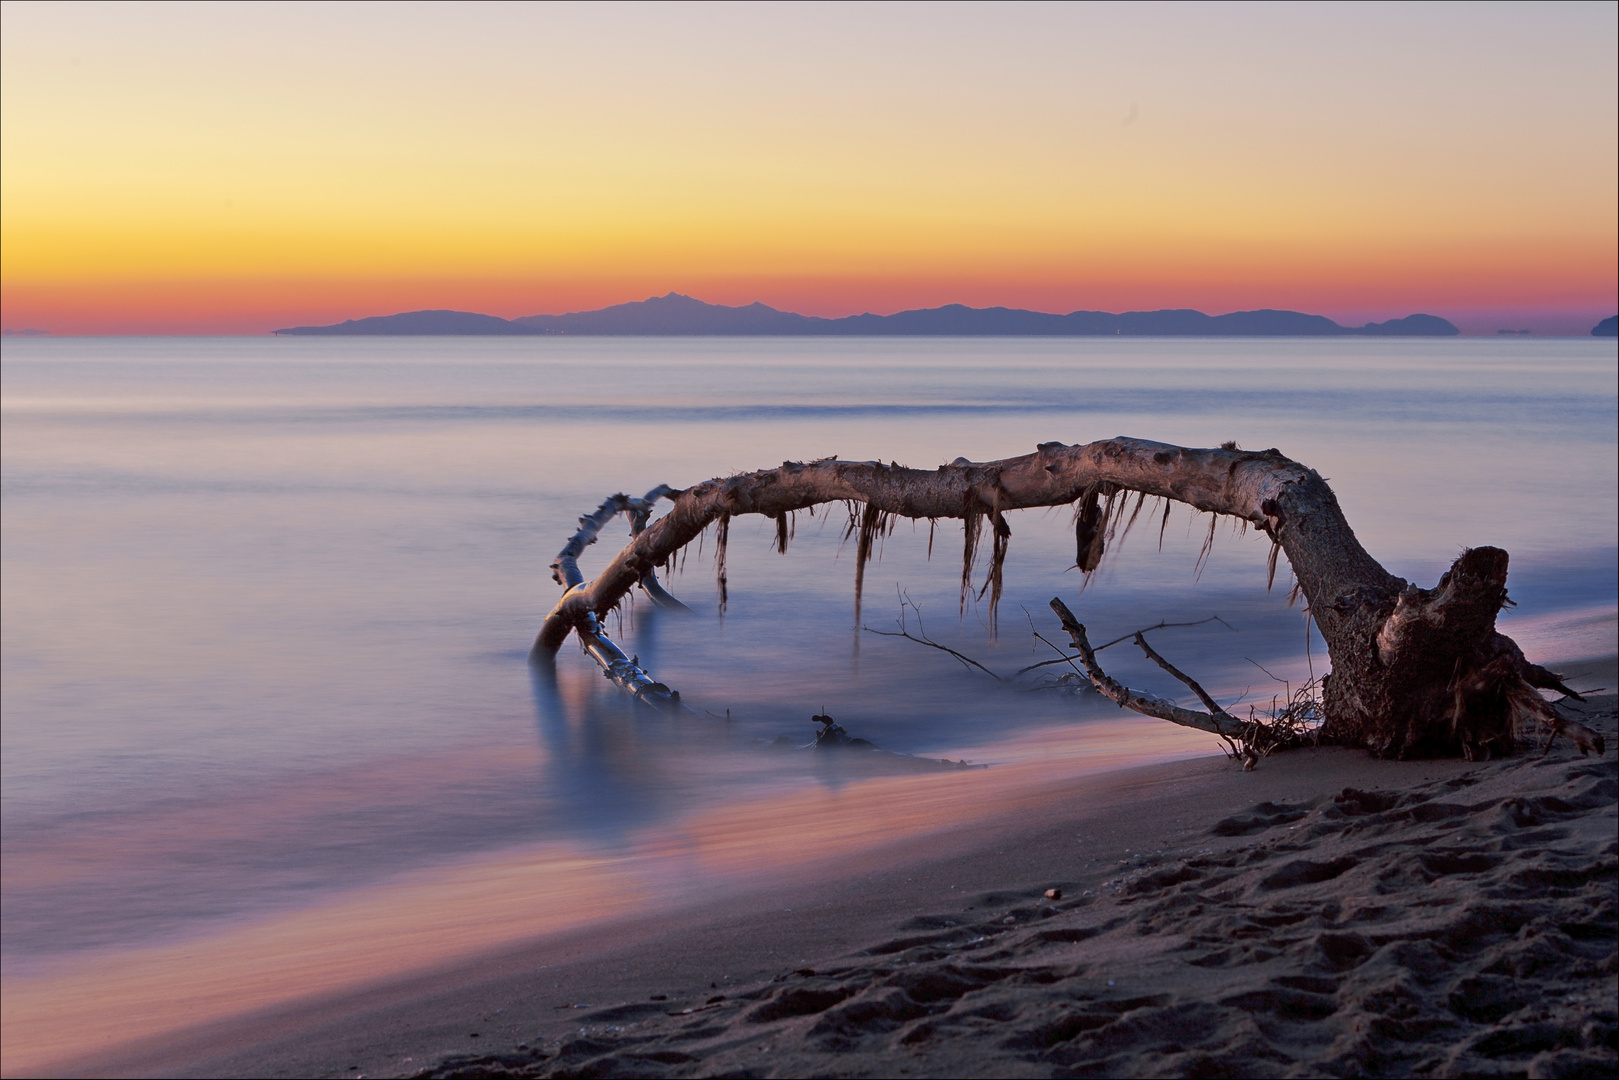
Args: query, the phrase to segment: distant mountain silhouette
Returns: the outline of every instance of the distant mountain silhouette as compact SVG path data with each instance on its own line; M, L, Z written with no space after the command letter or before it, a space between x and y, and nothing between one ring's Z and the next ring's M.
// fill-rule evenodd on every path
M612 306L598 310L557 315L533 315L512 320L531 332L603 335L791 335L823 333L830 320L784 312L759 303L738 307L715 305L672 292L664 296Z
M313 335L519 335L531 332L507 320L488 315L448 310L425 310L386 316L368 317L327 326L286 328L272 332L276 334Z
M1601 320L1591 331L1591 335L1598 337L1619 337L1619 314Z
M1211 316L1189 309L1121 313L1078 311L1063 315L1000 307L978 309L956 304L884 315L866 314L833 319L784 312L759 303L736 307L710 304L673 292L664 296L585 312L504 319L475 313L435 310L350 320L336 325L284 328L273 333L293 335L507 335L568 334L572 335L935 336L1451 336L1460 332L1449 321L1425 313L1348 329L1321 315L1268 309Z
M1377 336L1456 336L1460 330L1447 320L1436 316L1418 313L1402 318L1389 320L1381 323L1367 323L1362 328L1347 330L1350 334Z

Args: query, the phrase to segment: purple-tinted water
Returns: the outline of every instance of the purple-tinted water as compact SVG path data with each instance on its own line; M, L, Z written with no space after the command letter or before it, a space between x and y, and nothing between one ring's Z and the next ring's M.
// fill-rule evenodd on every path
M851 552L842 511L799 520L789 553L772 552L772 523L739 518L730 529L728 614L717 618L711 541L667 582L696 612L678 619L637 604L615 626L626 647L704 715L681 722L632 709L574 649L564 650L554 679L532 674L525 653L557 590L545 568L575 523L606 495L828 455L920 465L1027 454L1041 441L1081 442L1123 434L1185 444L1276 447L1328 476L1363 543L1393 571L1429 584L1462 547L1490 542L1511 550L1518 625L1546 661L1614 651L1616 372L1614 344L1596 341L457 339L8 339L3 350L3 801L5 965L13 974L45 970L62 959L154 948L328 904L334 898L481 854L547 850L634 868L669 828L731 807L810 798L857 799L875 783L760 744L811 737L810 713L827 710L854 733L901 752L1013 765L1053 738L1117 737L1117 711L1090 698L1019 692L907 641L864 634L855 659ZM981 604L959 617L960 527L942 524L928 560L928 527L901 523L866 574L865 623L892 629L902 593L920 606L927 633L1005 673L1051 654L1030 632L1055 636L1046 601L1061 594L1101 638L1160 621L1219 615L1231 625L1164 632L1159 647L1228 701L1267 702L1276 687L1252 662L1294 681L1324 659L1284 586L1265 592L1265 541L1220 527L1208 566L1194 572L1207 521L1177 510L1158 546L1157 526L1140 526L1080 596L1068 511L1015 513L998 642L988 639ZM1212 751L1208 741L1143 721L1126 761ZM1117 675L1171 697L1184 693L1154 666L1114 649ZM616 524L582 562L588 575L604 562L626 530ZM957 773L926 781L947 792Z

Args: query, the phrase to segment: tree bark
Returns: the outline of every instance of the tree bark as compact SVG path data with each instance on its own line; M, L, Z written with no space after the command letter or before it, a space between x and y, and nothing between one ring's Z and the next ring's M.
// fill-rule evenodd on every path
M1011 509L1075 504L1077 566L1094 572L1123 520L1125 533L1152 496L1209 513L1233 517L1264 532L1273 542L1272 579L1277 552L1285 554L1329 651L1332 673L1325 681L1322 738L1395 757L1461 753L1469 757L1513 750L1526 720L1602 753L1601 737L1559 718L1534 689L1569 691L1555 674L1528 662L1513 641L1495 631L1495 617L1506 601L1507 552L1487 547L1467 550L1432 589L1422 589L1390 574L1361 547L1327 484L1315 471L1272 450L1195 449L1123 437L1083 445L1041 444L1033 454L984 463L958 461L932 470L829 459L715 479L682 491L658 491L674 501L669 513L643 530L589 583L559 555L557 577L568 589L542 625L535 648L554 651L575 628L590 626L710 524L753 512L777 519L777 544L785 549L790 514L827 503L863 504L860 512L851 509L851 530L859 529L857 583L872 542L895 516L964 521L962 598L964 604L985 519L995 539L985 582L993 620L1010 530L1004 516ZM1127 518L1124 512L1130 493L1138 496Z

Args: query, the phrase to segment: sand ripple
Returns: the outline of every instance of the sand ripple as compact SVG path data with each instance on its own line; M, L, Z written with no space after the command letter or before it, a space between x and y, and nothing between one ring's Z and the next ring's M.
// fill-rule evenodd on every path
M1060 1076L1612 1076L1619 1072L1619 1033L1616 902L1619 898L1619 773L1612 759L1518 759L1455 778L1395 791L1349 789L1314 803L1263 803L1211 826L1205 846L1132 859L1073 896L1050 902L1033 892L981 894L965 909L910 919L890 938L820 969L791 972L713 1000L629 1004L580 1016L577 1035L518 1054L449 1059L421 1076L802 1076L933 1075Z

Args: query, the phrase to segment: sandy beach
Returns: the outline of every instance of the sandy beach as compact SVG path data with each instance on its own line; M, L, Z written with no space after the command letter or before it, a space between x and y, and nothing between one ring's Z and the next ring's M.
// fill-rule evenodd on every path
M1571 706L1610 740L1605 756L1580 758L1569 746L1499 762L1378 762L1355 750L1317 749L1273 757L1247 775L1215 757L1101 774L938 835L779 875L747 893L542 938L420 974L50 1063L50 1075L209 1076L831 1076L1612 1075L1619 1062L1616 950L1616 699L1611 693ZM1612 659L1569 668L1577 686L1613 687Z

